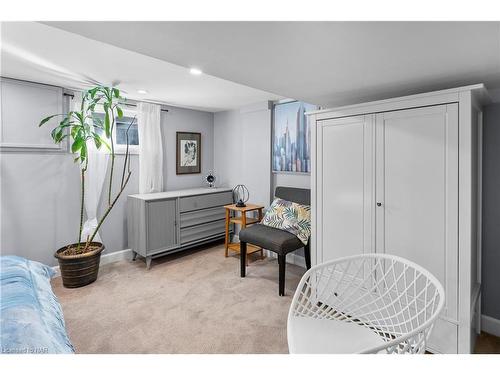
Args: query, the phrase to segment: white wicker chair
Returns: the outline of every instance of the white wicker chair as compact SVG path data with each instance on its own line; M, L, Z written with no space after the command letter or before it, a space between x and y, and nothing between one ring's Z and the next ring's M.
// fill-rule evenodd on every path
M290 353L424 353L427 341L435 321L444 306L444 291L439 281L421 266L402 258L390 255L374 254L365 254L342 258L312 267L303 276L295 293L288 316L288 344Z

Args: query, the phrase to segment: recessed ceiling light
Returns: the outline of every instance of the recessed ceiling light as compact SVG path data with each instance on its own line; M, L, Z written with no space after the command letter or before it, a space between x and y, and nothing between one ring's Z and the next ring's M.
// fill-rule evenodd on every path
M147 94L148 92L147 91L143 89L140 89L136 91L140 94Z
M203 72L199 69L195 68L191 68L190 71L191 74L196 75L201 75L202 73Z

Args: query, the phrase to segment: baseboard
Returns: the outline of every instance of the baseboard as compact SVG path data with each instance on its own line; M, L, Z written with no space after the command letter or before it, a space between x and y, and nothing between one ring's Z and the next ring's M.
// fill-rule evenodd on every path
M124 250L123 250L101 255L100 264L100 266L119 261L123 260L127 260L132 258L132 253L131 249L126 249ZM55 277L60 276L60 270L59 266L55 266L51 268L55 271L56 274Z
M481 315L481 330L492 335L500 337L500 320L485 315Z
M287 254L287 263L290 263L299 266L306 269L305 258L294 253L289 253L291 254Z
M286 255L286 257L287 263L296 265L305 269L306 267L305 262L305 258L294 253L290 253ZM265 251L265 255L268 257L277 258L277 254L273 252L266 250Z

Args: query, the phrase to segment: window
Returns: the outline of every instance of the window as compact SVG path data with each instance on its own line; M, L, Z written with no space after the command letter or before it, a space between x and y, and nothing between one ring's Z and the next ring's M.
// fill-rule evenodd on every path
M134 119L135 113L129 110L123 110L123 117L120 118L116 117L115 120L115 125L113 133L114 147L116 153L126 153L127 135L127 130L130 124L130 128L128 131L129 146L129 150L131 154L137 154L139 150L138 146L139 142L137 119ZM103 122L105 114L102 112L98 112L93 115L97 117ZM101 136L102 130L98 131Z

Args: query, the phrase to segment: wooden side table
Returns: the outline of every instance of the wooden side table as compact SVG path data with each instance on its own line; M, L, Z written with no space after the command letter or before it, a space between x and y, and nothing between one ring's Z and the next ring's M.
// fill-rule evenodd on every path
M228 257L228 251L230 250L239 253L240 251L240 246L239 242L235 242L231 243L229 237L229 227L231 223L239 224L242 229L249 225L257 223L262 220L262 211L264 206L247 203L245 207L238 207L234 204L224 206L225 210L225 230L225 257ZM260 252L262 258L264 258L263 250L262 248L251 244L247 244L247 256L246 263L248 264L248 256L256 252ZM252 211L258 211L258 218L248 217L245 214ZM235 216L231 216L231 212L234 212ZM236 216L239 211L240 215Z

